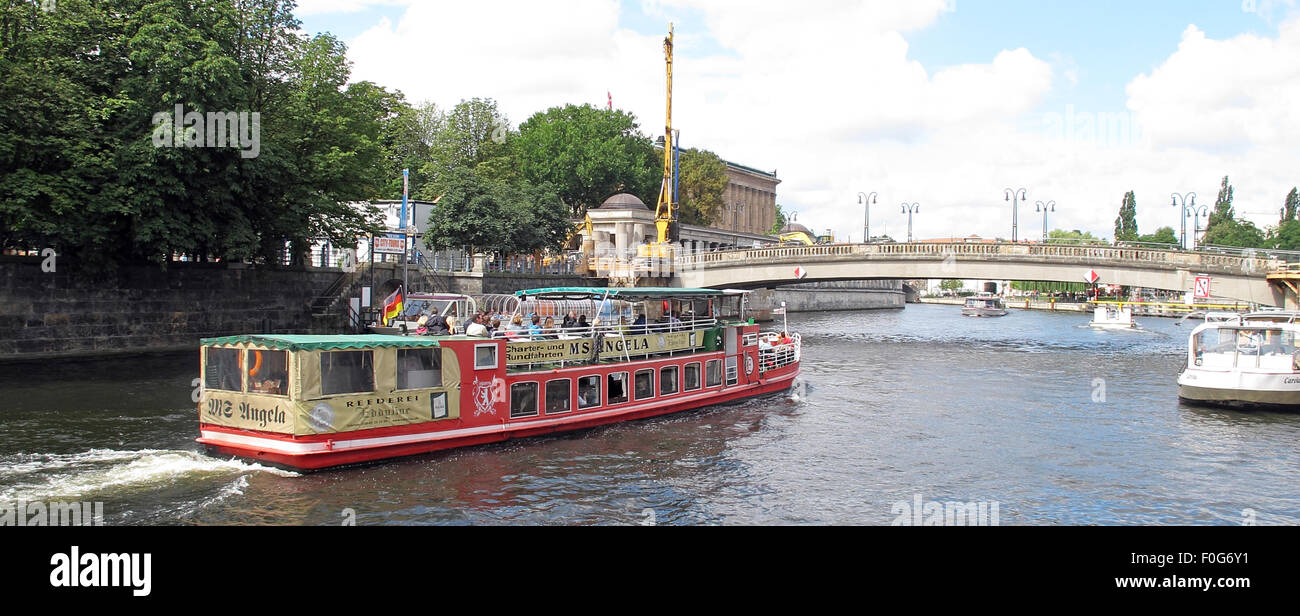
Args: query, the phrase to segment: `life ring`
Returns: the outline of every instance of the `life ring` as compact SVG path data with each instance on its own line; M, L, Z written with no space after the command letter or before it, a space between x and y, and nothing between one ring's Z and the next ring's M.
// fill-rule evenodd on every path
M249 371L249 376L257 376L260 371L262 364L263 360L262 351L254 351L254 365Z

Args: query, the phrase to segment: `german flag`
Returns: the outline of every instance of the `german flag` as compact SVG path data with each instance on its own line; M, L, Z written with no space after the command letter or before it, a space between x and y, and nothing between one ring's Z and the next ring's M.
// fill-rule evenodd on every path
M403 308L403 303L402 288L399 286L392 294L385 299L384 306L384 324L385 326L395 317L400 314Z

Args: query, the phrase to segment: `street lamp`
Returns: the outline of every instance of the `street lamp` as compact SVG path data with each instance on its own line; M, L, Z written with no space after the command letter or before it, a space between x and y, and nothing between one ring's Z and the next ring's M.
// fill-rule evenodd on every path
M904 203L902 205L902 212L908 214L908 243L912 243L912 217L915 212L919 211L919 203L914 203L910 204Z
M869 208L871 204L876 202L877 192L872 192L868 194L859 191L859 203L864 205L864 243L870 243L871 236L869 230Z
M1018 190L1007 188L1005 191L1005 200L1013 203L1012 238L1013 243L1017 242L1018 238L1018 200L1027 200L1027 193L1025 187Z
M732 211L733 213L733 223L734 231L739 232L739 221L738 223L739 213L744 211L745 207L745 203L743 201L738 203L733 203Z
M1209 208L1205 205L1196 206L1196 205L1189 206L1187 216L1192 216L1194 219L1194 229L1192 239L1192 251L1197 248L1199 233L1199 217L1203 215L1208 218ZM1185 225L1185 217L1184 222Z
M1041 211L1043 214L1043 233L1042 240L1045 245L1048 239L1048 232L1047 211L1054 211L1055 201L1048 201L1045 205L1042 201L1036 201L1036 211Z
M1182 205L1181 227L1180 248L1187 249L1186 240L1186 235L1185 220L1187 216L1187 208L1189 204L1195 208L1195 199L1196 193L1190 192L1182 195L1175 193L1172 194L1172 205L1176 207Z

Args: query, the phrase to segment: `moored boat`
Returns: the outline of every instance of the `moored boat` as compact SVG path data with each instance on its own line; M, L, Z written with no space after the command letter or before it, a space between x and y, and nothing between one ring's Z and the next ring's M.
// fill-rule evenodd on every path
M1003 316L1008 313L1000 298L991 294L985 293L980 294L967 298L962 310L962 316L990 317Z
M1097 306L1094 310L1094 316L1089 323L1090 327L1102 329L1130 329L1135 328L1137 324L1133 319L1132 308L1127 306Z
M1241 315L1229 313L1207 313L1205 322L1194 329L1189 337L1186 366L1177 378L1180 399L1190 402L1240 408L1268 408L1282 410L1300 410L1300 350L1296 345L1299 311L1269 311Z
M715 318L723 292L707 289L630 289L564 288L519 292L535 304L550 299L620 299L642 307L635 323L596 322L584 330L558 330L512 337L353 335L249 335L204 339L201 351L200 443L212 452L298 469L318 469L639 419L787 391L800 371L801 341L798 335L761 333L758 325Z

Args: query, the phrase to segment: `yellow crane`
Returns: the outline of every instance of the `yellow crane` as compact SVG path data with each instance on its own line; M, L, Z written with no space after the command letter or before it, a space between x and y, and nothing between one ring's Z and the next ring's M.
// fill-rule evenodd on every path
M672 154L674 142L671 118L672 108L673 26L670 22L668 35L664 40L667 84L666 91L666 116L663 176L660 193L657 200L655 222L657 233L656 243L641 246L638 252L641 257L671 258L673 254L673 245L677 238L677 205L674 201L674 170Z

